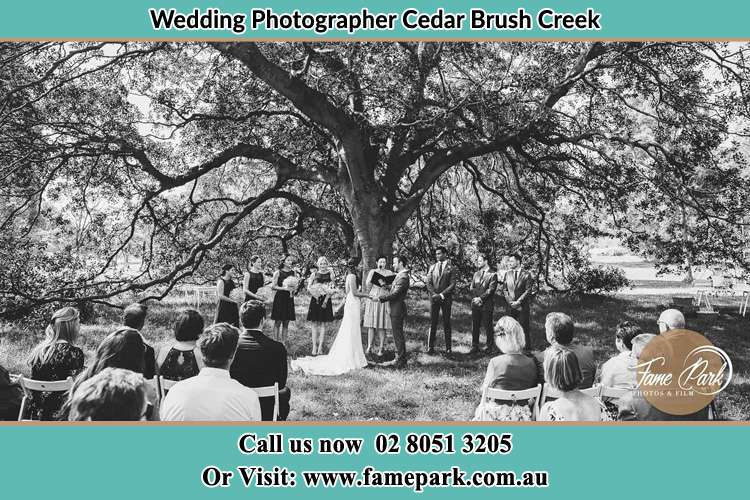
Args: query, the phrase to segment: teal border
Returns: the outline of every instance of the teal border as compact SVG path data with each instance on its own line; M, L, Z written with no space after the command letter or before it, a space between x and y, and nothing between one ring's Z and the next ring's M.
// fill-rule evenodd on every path
M31 2L4 2L0 17L0 39L253 39L260 40L279 39L348 40L409 38L416 39L657 39L750 39L750 3L745 0L716 0L712 2L689 2L674 0L652 0L604 1L562 0L496 1L482 0L464 1L448 0L438 3L426 0L403 2L378 0L368 1L323 0L313 3L284 0L267 1L229 0L204 1L174 0L169 1L143 0L113 1L75 0L64 2L57 0L38 0ZM546 6L561 12L581 12L590 7L601 14L602 29L598 31L542 31L536 26L532 31L471 31L466 27L461 31L407 31L400 26L391 32L360 31L351 37L344 32L330 32L324 36L305 31L256 31L237 36L228 31L153 31L147 12L149 8L174 8L187 13L196 8L204 9L213 7L229 13L249 13L252 8L270 8L277 12L291 12L298 8L303 12L321 13L332 12L357 12L364 6L372 12L401 12L410 6L429 13L442 6L447 12L466 13L472 8L482 8L489 12L513 12L521 7L534 14Z

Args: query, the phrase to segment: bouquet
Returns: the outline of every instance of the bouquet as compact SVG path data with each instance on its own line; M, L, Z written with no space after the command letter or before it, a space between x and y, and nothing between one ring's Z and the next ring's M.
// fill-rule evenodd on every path
M296 291L298 286L299 286L299 279L295 276L292 275L283 280L282 285L283 287L288 289L292 291Z
M308 290L312 296L316 299L320 299L320 298L333 293L333 288L323 283L312 283L308 288Z
M264 302L271 302L273 295L273 294L270 288L265 286L258 289L255 294L262 298Z
M229 298L237 302L244 302L245 296L244 291L240 288L235 288L231 292L230 291Z

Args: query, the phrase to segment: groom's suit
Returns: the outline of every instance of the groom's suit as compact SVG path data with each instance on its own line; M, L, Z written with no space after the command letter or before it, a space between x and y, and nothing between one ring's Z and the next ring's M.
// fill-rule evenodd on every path
M404 323L407 313L407 309L405 300L410 286L410 278L409 271L405 270L398 273L394 279L389 293L379 298L381 302L389 301L393 338L397 353L394 361L394 365L399 366L405 366L406 362L406 353L404 331Z

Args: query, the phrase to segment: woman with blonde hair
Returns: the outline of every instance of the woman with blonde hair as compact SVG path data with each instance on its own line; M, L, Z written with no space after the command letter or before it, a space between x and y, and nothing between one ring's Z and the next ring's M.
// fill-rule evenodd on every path
M533 358L523 353L525 346L525 335L520 323L510 316L503 316L497 322L494 328L495 342L501 354L490 360L482 386L482 392L486 388L495 388L505 390L516 391L534 388L539 382L539 375L537 365ZM507 401L482 401L475 413L474 421L486 418L492 421L508 421L531 420L534 401L529 401L525 405Z
M29 358L29 364L31 368L31 378L35 380L52 381L58 381L75 376L84 368L84 355L82 350L74 345L80 333L80 323L78 310L72 307L64 307L55 312L45 330L45 339L33 349ZM23 417L35 420L54 420L65 400L65 394L60 392L48 393L44 392L40 393L35 392L28 406L30 412Z
M326 325L334 320L332 301L333 289L331 285L333 281L333 274L328 259L324 256L320 256L317 261L317 269L310 274L307 284L308 290L311 294L311 299L308 311L307 320L311 322L312 346L312 355L322 355L326 331Z
M540 412L538 421L599 421L608 419L605 409L597 399L582 392L578 389L583 377L576 354L568 348L558 345L554 345L548 349L544 362L544 372L546 384L562 393L558 399L545 403Z

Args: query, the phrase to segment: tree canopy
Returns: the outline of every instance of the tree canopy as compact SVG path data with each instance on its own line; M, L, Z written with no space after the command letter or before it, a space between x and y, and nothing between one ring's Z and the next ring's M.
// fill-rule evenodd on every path
M748 44L651 42L633 43L86 43L0 43L0 210L5 268L0 273L0 288L6 314L33 304L85 299L109 303L125 293L137 293L142 300L162 297L180 282L198 273L208 274L229 256L286 251L352 253L371 266L377 256L399 248L421 256L445 238L456 238L458 246L499 250L521 249L532 255L537 275L553 287L563 283L567 267L584 265L579 243L590 236L613 235L667 267L720 260L742 264L749 189L744 156L750 131Z

